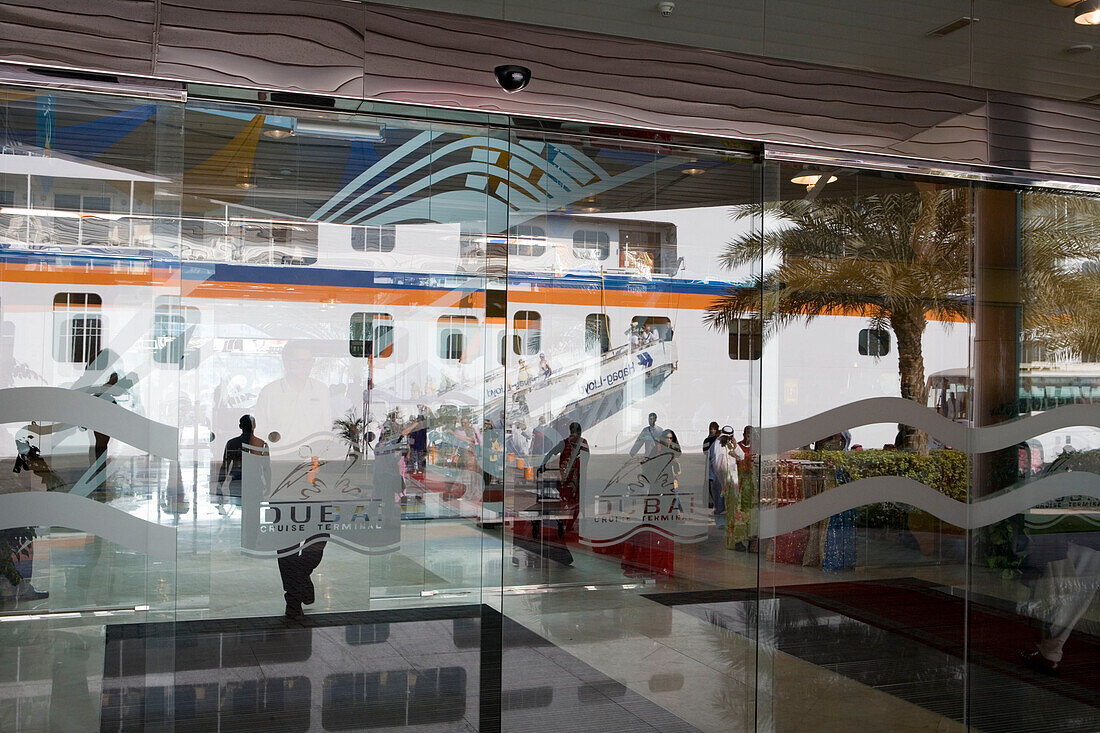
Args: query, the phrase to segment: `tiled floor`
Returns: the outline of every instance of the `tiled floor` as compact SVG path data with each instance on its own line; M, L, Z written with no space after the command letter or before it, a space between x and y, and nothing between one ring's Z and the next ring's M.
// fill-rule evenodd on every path
M964 554L947 550L932 556L871 536L859 536L860 570L833 574L726 549L719 527L705 543L677 546L675 575L655 581L625 577L618 558L573 546L573 566L539 561L475 518L404 520L400 552L370 557L330 544L314 576L318 596L304 625L286 625L277 563L241 553L239 506L218 507L199 492L190 492L186 513L170 515L155 495L132 491L117 498L124 509L177 528L175 563L158 563L87 535L60 529L45 531L35 545L33 584L51 592L47 601L11 603L0 610L0 731L156 730L170 710L177 730L351 730L365 727L425 730L477 730L482 692L482 604L502 612L500 713L503 730L633 731L638 730L962 730L964 715L979 730L1100 730L1094 702L1066 696L1031 676L963 662L961 656L828 609L785 599L758 607L742 598L668 604L652 596L732 589L778 588L876 579L916 578L953 592L1002 603L1011 614L1028 592L1017 580L964 564ZM1081 627L1095 630L1096 603ZM410 608L430 616L409 617Z
M550 643L511 621L494 625L497 641L483 639L479 606L404 613L321 614L299 623L273 618L112 626L107 631L100 729L113 731L306 730L348 731L393 728L427 732L477 730L481 706L497 698L506 729L519 730L534 725L566 731L604 731L613 730L690 732L695 730L655 704L577 660L558 654ZM480 676L483 646L503 648L505 674L483 682Z

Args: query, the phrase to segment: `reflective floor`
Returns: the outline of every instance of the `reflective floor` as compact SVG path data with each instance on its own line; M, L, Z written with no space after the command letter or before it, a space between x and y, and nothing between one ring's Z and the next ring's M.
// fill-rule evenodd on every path
M1100 696L1090 664L1100 643L1095 619L1083 618L1067 648L1061 677L1049 678L1027 669L1013 656L1035 633L1018 609L1019 585L974 568L971 586L985 589L964 599L961 566L925 564L868 536L859 536L860 556L911 562L901 574L897 563L840 574L763 560L756 553L726 551L721 528L699 545L682 546L676 562L690 565L693 574L657 580L626 577L618 559L574 548L574 565L565 566L501 543L498 530L464 519L405 521L402 549L370 558L332 545L314 576L318 599L302 622L286 621L275 561L242 555L239 548L239 508L193 494L194 510L179 518L180 550L175 567L160 567L100 539L56 528L36 540L34 583L51 598L6 604L0 630L0 717L9 731L158 729L234 730L352 730L405 727L418 730L478 730L483 710L500 717L503 729L652 730L826 729L952 730L970 726L982 730L1097 730ZM501 649L501 666L482 676L495 648ZM970 649L963 638L963 614L970 614ZM774 580L766 591L757 591L758 573ZM510 590L482 594L499 578ZM363 613L334 612L358 605Z

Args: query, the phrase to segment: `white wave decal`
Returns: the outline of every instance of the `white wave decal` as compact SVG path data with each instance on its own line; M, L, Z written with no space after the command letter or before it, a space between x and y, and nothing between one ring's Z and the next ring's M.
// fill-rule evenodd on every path
M106 400L84 392L57 387L17 387L0 389L0 421L7 423L16 422L54 422L86 427L159 457L175 461L178 457L178 431L175 427L154 421Z
M765 508L760 511L759 534L761 538L771 538L800 529L850 509L885 502L904 503L921 509L952 525L965 529L975 529L990 525L1048 501L1070 496L1087 496L1100 500L1100 475L1087 472L1065 472L1013 487L968 504L954 500L922 483L908 477L888 476L867 478L834 487L807 499L780 508Z
M68 528L89 533L148 556L155 560L174 563L176 552L176 532L174 527L156 524L126 513L116 508L67 493L34 491L0 495L0 528L48 526Z
M707 539L709 535L709 523L698 530L693 534L685 533L681 534L672 532L661 526L649 523L635 524L630 530L610 538L593 538L581 536L578 541L582 544L593 547L612 547L628 540L643 532L650 532L661 536L676 543L687 544L699 543ZM719 521L725 521L721 517Z
M1100 428L1100 405L1088 404L1065 405L1049 411L996 425L974 428L953 421L917 402L898 397L878 397L853 402L787 425L766 428L761 431L764 444L778 453L793 450L844 430L872 424L899 423L914 427L934 437L944 444L971 453L984 453L1012 446L1035 436L1072 426L1088 426Z

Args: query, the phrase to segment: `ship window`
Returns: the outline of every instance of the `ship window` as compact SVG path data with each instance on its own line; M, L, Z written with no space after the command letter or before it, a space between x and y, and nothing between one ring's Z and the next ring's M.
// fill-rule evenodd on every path
M513 337L513 350L516 355L533 355L538 353L541 347L541 315L535 311L518 311L515 315L513 321L514 332Z
M610 248L610 241L609 236L606 232L595 230L576 230L573 234L573 252L576 257L594 260L605 260L609 256Z
M357 251L378 252L391 252L395 249L396 237L396 228L392 225L384 225L382 226L357 226L352 229L352 248Z
M389 313L357 312L352 314L350 321L349 352L352 357L362 357L387 358L393 356L393 318Z
M443 316L438 319L438 355L445 360L466 360L472 355L471 342L477 331L478 319L472 316Z
M637 335L640 345L655 342L667 342L673 339L673 330L671 321L668 317L646 316L635 316L631 322L631 332Z
M890 335L888 331L881 329L863 329L859 331L858 344L858 352L860 355L877 357L885 356L889 353L891 344Z
M539 256L544 254L546 249L545 244L546 235L544 229L538 226L525 224L513 226L508 229L508 253L512 256Z
M736 360L758 360L761 356L762 341L759 320L751 319L736 319L731 325L729 332L729 358Z
M605 314L589 314L585 320L585 348L587 352L603 354L610 351L609 320Z
M100 312L102 304L101 297L94 293L57 293L54 298L54 358L60 362L87 364L100 352L102 343L102 320Z
M197 350L189 347L191 338L199 322L199 310L194 307L184 306L174 303L157 304L154 311L153 334L153 358L156 363L177 365L185 369L194 368Z

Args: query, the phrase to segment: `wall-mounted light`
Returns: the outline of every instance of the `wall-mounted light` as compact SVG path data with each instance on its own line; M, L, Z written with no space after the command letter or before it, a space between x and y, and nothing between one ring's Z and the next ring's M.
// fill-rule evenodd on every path
M235 185L238 188L247 190L255 187L251 180L251 176L252 172L250 168L246 167L242 167L238 169L238 174L237 181Z
M808 191L813 189L825 174L809 171L803 171L798 175L791 178L791 182L800 185L804 185ZM828 184L838 181L837 177L830 174L824 184Z
M1083 25L1100 25L1100 0L1083 0L1074 6L1075 18L1075 23Z
M385 140L383 126L376 124L367 124L352 118L343 119L339 118L333 121L318 119L297 119L295 126L295 133L321 136L325 136L381 142Z

